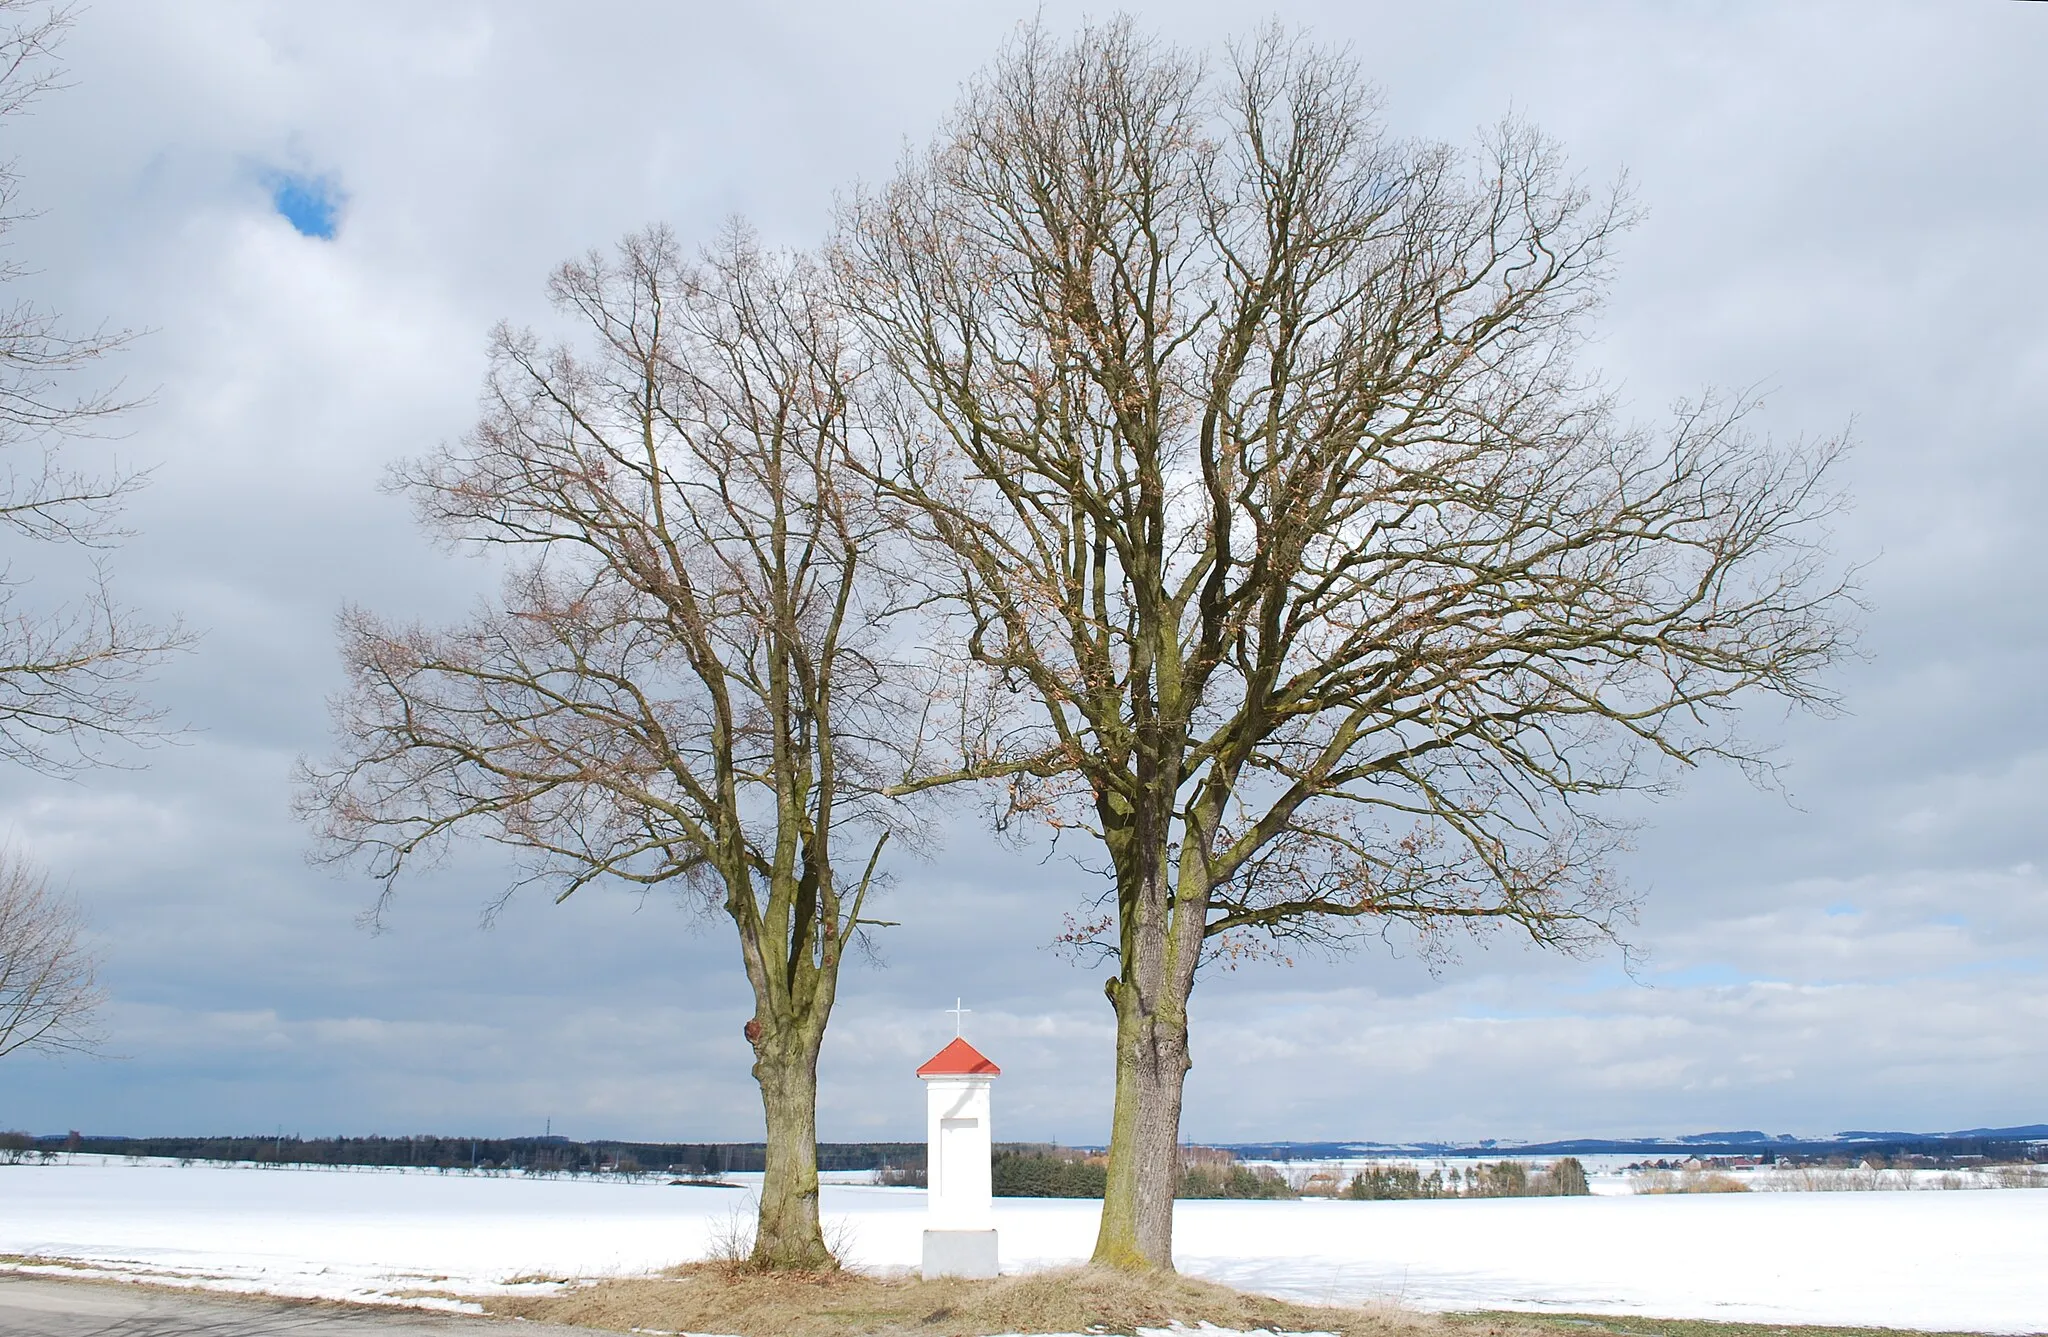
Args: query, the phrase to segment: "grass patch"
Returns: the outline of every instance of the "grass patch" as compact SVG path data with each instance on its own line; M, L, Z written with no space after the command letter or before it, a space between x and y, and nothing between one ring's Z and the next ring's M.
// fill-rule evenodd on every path
M1749 1185L1729 1175L1716 1172L1687 1171L1682 1174L1658 1172L1636 1177L1635 1192L1645 1195L1711 1193L1746 1193L1751 1191Z
M1590 1315L1495 1312L1435 1315L1386 1306L1348 1307L1296 1304L1176 1274L1139 1274L1089 1266L1051 1270L984 1281L870 1275L851 1270L825 1274L768 1273L699 1262L655 1277L606 1279L549 1295L480 1298L488 1314L547 1323L641 1333L715 1332L754 1337L986 1337L996 1334L1092 1333L1132 1335L1137 1329L1205 1323L1245 1332L1325 1332L1347 1337L1818 1337L1905 1337L1901 1329L1826 1327ZM1942 1333L1926 1337L1981 1337L1976 1334Z
M987 1281L867 1275L851 1271L808 1275L758 1273L711 1264L692 1264L655 1278L606 1280L553 1295L483 1298L488 1313L550 1323L632 1331L729 1333L741 1337L879 1337L912 1333L928 1337L981 1337L1012 1333L1134 1333L1137 1328L1206 1322L1243 1331L1331 1332L1346 1337L1550 1337L1517 1315L1441 1317L1382 1307L1346 1308L1295 1304L1173 1274L1136 1274L1095 1267L1057 1269Z
M1795 1325L1581 1314L1514 1314L1489 1312L1455 1317L1481 1325L1512 1319L1522 1321L1525 1331L1539 1332L1549 1337L1570 1333L1588 1337L1740 1337L1986 1337L1978 1333L1952 1332L1931 1333L1916 1329Z
M0 1270L8 1270L25 1267L41 1267L80 1270L96 1269L100 1265L61 1257L0 1253Z

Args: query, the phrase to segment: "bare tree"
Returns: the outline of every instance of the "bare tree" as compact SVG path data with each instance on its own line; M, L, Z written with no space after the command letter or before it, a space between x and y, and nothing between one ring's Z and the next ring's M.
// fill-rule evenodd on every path
M95 984L95 960L81 940L83 924L74 902L50 890L46 874L16 852L0 849L0 1058L23 1049L50 1053L91 1052L100 1038L93 1020L102 997Z
M0 304L0 529L37 544L85 551L94 559L84 593L66 602L27 598L11 562L0 562L0 757L46 772L67 774L105 759L104 744L157 737L164 713L137 694L135 685L147 670L190 641L176 623L155 626L115 601L100 554L124 537L117 523L122 504L146 479L140 472L82 470L71 463L66 447L101 430L130 404L115 389L73 394L66 388L73 376L127 343L129 335L117 332L65 333L57 315L25 299ZM71 20L68 6L45 10L24 0L0 0L0 121L25 110L35 98L55 86L50 54ZM20 221L18 172L10 162L0 163L0 240ZM27 272L18 262L0 262L0 286L17 281Z
M1778 450L1744 431L1744 404L1706 401L1660 432L1628 425L1574 358L1628 205L1575 183L1545 139L1510 123L1469 152L1390 137L1353 63L1273 29L1214 68L1145 39L1125 20L1061 42L1028 27L967 92L931 148L846 210L839 256L855 320L898 380L897 424L869 468L912 522L973 659L1027 709L991 719L955 777L1003 778L1001 820L1035 816L1098 841L1109 873L1101 921L1075 927L1118 964L1104 988L1117 1017L1115 1111L1097 1261L1168 1268L1191 989L1205 959L1407 930L1434 944L1453 929L1513 928L1540 946L1574 951L1609 941L1629 905L1608 858L1621 835L1594 799L1662 786L1700 760L1763 758L1732 726L1739 703L1758 694L1824 707L1816 677L1844 648L1843 591L1819 548L1832 444Z
M337 858L359 857L385 883L452 836L466 832L514 848L562 899L600 878L704 896L732 919L757 1012L747 1026L767 1123L766 1172L752 1257L762 1267L831 1267L819 1229L815 1144L816 1065L846 950L874 923L865 908L885 841L910 828L882 787L903 774L906 718L915 734L918 677L887 654L897 596L870 559L897 524L875 505L873 489L845 470L858 368L843 343L821 272L805 257L766 254L737 226L700 264L685 264L669 232L654 228L554 274L551 298L585 333L588 351L543 347L530 332L497 331L483 419L467 439L395 474L429 529L465 544L524 553L494 607L453 630L393 626L361 609L344 614L341 635L352 687L335 705L340 757L303 773L302 806Z

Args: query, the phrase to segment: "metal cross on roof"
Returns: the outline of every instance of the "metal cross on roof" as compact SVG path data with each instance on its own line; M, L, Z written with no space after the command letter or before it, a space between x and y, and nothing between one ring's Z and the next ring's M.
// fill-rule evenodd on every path
M956 1039L961 1036L962 1026L964 1015L973 1010L962 1007L960 998L956 996L956 1004L954 1008L944 1010L956 1016Z

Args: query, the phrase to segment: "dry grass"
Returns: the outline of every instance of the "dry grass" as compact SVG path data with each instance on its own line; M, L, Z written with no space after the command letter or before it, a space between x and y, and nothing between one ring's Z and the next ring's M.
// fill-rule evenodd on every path
M1636 1177L1635 1192L1647 1195L1713 1193L1744 1193L1752 1191L1748 1185L1730 1175L1713 1172L1688 1171L1681 1174L1658 1172Z
M630 1331L722 1333L745 1337L880 1337L885 1334L918 1334L922 1337L981 1337L1012 1333L1132 1333L1138 1328L1205 1322L1242 1331L1330 1332L1347 1337L1533 1337L1539 1330L1512 1318L1448 1320L1389 1308L1341 1308L1294 1304L1172 1274L1136 1274L1092 1267L1051 1270L989 1281L923 1280L913 1276L878 1277L849 1271L811 1275L770 1274L698 1263L657 1278L607 1280L549 1296L493 1298L484 1302L491 1313L551 1323Z

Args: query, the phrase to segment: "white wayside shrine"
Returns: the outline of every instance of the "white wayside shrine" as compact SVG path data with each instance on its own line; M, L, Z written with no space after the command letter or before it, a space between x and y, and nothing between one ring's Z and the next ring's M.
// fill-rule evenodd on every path
M959 1036L916 1071L926 1086L928 1113L928 1222L923 1234L922 1273L926 1279L944 1276L991 1279L998 1274L997 1237L992 1214L990 1103L992 1081L1001 1070Z

